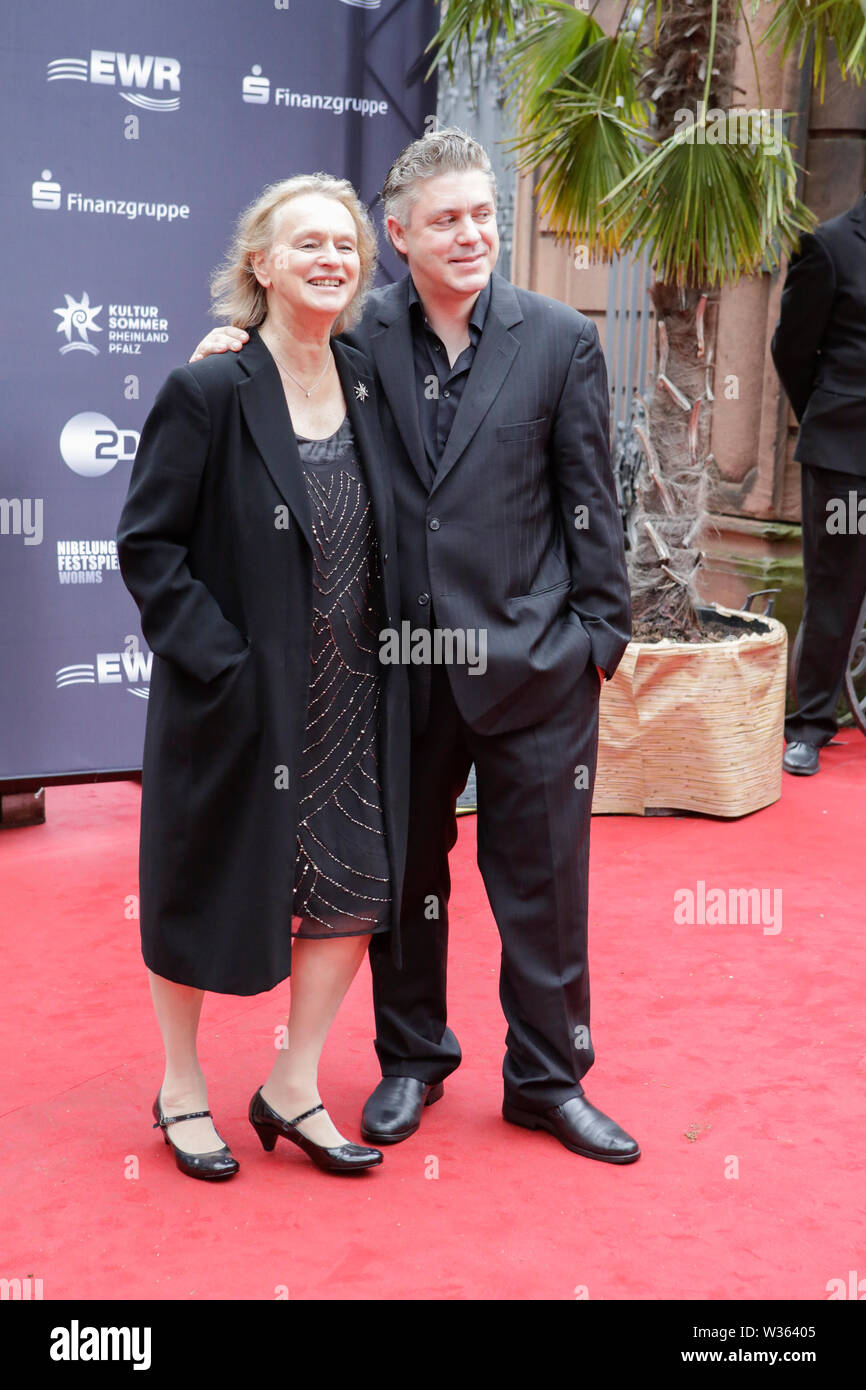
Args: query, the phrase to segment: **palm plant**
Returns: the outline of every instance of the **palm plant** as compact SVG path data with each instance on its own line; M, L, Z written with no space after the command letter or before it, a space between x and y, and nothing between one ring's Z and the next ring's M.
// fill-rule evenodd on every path
M712 346L719 288L745 275L776 268L815 219L798 197L794 149L769 112L746 121L729 116L734 94L734 66L742 26L754 59L757 42L811 62L813 83L822 90L833 50L843 77L862 81L866 67L866 0L751 0L751 17L743 0L625 0L616 30L606 34L595 17L599 0L449 0L432 46L435 61L452 67L456 55L485 35L489 58L504 36L506 80L519 134L513 143L519 168L534 171L539 214L557 235L604 256L648 249L655 278L651 292L656 317L658 370L642 441L645 460L632 513L626 519L635 632L689 639L699 635L696 581L709 478L708 446L712 401ZM753 31L759 10L767 21L756 41Z

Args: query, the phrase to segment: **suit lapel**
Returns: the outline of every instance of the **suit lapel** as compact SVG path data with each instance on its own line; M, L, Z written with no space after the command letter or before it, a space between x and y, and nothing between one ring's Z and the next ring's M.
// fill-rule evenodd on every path
M369 336L370 351L373 357L387 402L396 423L408 455L426 489L430 486L431 469L421 434L414 363L414 354L408 298L409 280L407 275L378 311L378 323Z
M855 232L866 240L866 193L851 211L850 215L853 223Z
M396 553L396 529L390 480L377 409L376 388L370 372L357 364L357 356L335 338L332 345L349 417L369 490L376 534L382 556ZM399 611L396 563L388 567L381 567L388 597L389 610L392 614Z
M494 275L491 290L491 298L484 326L442 459L437 469L432 491L436 490L468 447L504 383L520 347L519 341L508 329L523 318L512 286L501 277Z
M308 544L312 549L313 541L309 500L292 423L278 370L275 363L256 330L252 328L249 341L238 358L241 365L250 375L238 385L238 391L242 411L251 435L277 488L292 512Z

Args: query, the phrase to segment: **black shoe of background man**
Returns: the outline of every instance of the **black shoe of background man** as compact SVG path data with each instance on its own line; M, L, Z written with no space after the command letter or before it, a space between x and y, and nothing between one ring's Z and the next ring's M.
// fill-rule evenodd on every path
M568 1150L585 1157L615 1164L627 1164L638 1160L641 1152L637 1142L609 1117L594 1107L584 1095L571 1097L562 1104L540 1111L528 1110L505 1099L503 1106L503 1116L508 1122L530 1129L543 1129L554 1135Z
M380 1144L398 1143L412 1135L419 1128L424 1107L432 1104L444 1095L444 1087L441 1082L433 1084L411 1077L385 1076L367 1101L362 1114L361 1134L365 1141Z
M804 776L813 775L820 770L818 747L801 741L791 741L787 745L783 760L783 769L790 774Z

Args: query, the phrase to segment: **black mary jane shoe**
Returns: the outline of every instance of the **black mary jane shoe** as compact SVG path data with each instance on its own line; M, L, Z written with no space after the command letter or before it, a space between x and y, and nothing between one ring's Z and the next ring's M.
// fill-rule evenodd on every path
M317 1166L328 1172L360 1172L382 1163L384 1157L379 1150L347 1142L340 1146L329 1148L315 1143L296 1129L297 1125L311 1116L325 1110L324 1105L320 1104L291 1120L284 1120L264 1099L259 1088L251 1100L249 1111L249 1119L266 1151L273 1151L277 1138L281 1136L300 1147Z
M239 1169L239 1165L226 1143L218 1150L197 1154L185 1152L176 1146L170 1139L166 1131L168 1126L190 1119L212 1116L210 1110L169 1117L162 1115L159 1093L153 1105L153 1114L156 1122L152 1128L162 1128L164 1142L173 1149L177 1166L180 1171L189 1176L205 1180L222 1180L232 1177Z

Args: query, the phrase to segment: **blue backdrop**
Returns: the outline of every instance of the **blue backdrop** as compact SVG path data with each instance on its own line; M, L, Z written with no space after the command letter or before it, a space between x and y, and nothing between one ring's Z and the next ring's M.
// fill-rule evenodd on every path
M42 0L7 8L2 44L3 217L6 251L0 483L0 780L139 769L151 657L117 567L114 537L142 424L164 376L190 353L209 325L207 278L222 259L236 216L267 182L319 169L349 178L372 206L392 158L436 115L435 85L418 79L421 55L439 20L432 0ZM381 282L403 273L383 240Z

